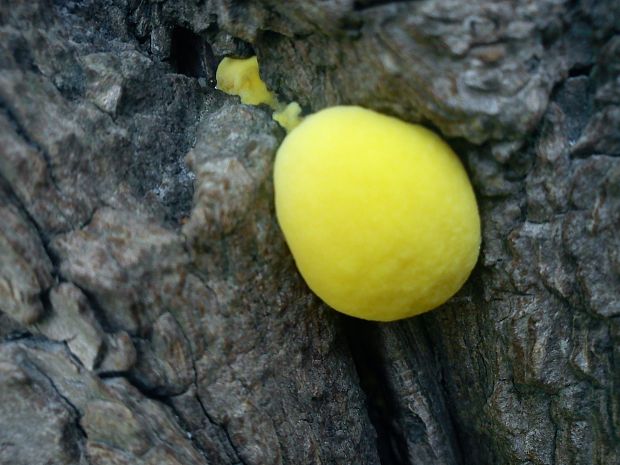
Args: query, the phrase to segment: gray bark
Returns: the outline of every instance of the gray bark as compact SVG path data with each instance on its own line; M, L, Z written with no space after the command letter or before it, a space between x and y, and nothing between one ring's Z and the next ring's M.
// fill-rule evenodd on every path
M620 463L620 4L614 0L466 1L317 1L19 0L0 4L0 464L209 464L528 465ZM484 229L480 261L465 287L443 307L419 317L386 325L345 318L328 308L306 288L283 241L273 211L271 173L274 154L284 134L264 107L248 107L214 89L214 69L220 58L257 53L263 77L283 101L298 100L307 113L335 104L358 104L432 127L445 136L466 164L477 194Z

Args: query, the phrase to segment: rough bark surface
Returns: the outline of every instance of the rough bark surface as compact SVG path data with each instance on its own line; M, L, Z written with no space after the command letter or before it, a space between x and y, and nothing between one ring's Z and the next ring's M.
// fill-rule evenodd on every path
M234 464L531 465L620 463L620 4L615 0L465 1L318 1L19 0L0 4L0 465L78 464ZM478 196L484 231L480 262L465 287L441 309L407 321L380 325L343 317L330 310L303 285L277 227L273 211L271 173L274 153L284 135L266 108L246 106L214 89L213 72L220 57L258 54L263 77L283 100L296 99L308 113L333 104L357 104L431 126L448 138L468 168Z

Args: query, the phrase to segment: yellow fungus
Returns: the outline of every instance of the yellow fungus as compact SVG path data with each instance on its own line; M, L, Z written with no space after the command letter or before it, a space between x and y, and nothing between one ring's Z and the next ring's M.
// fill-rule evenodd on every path
M244 59L224 58L220 63L216 72L216 88L228 94L239 96L242 103L251 105L268 104L274 111L272 118L282 126L288 133L301 122L301 108L297 102L292 102L287 105L280 103L274 94L270 92L260 77L257 56Z
M474 192L461 162L447 144L431 131L363 108L350 106L329 108L309 116L285 138L277 153L274 175L277 218L300 272L310 288L329 305L338 311L363 319L389 321L409 317L432 309L442 304L461 288L477 261L480 244L480 221Z
M280 110L274 111L272 118L282 126L288 132L292 131L296 127L301 123L302 119L300 116L301 112L301 106L296 102L291 102L285 107Z
M271 92L267 89L266 84L260 79L257 57L254 56L246 59L242 59L224 58L219 65L216 72L216 85L218 89L226 93L239 96L242 103L253 105L265 104L274 107L277 101Z

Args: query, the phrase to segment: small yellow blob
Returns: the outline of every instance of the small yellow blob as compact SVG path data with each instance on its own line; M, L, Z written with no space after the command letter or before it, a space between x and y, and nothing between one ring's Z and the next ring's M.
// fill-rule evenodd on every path
M450 147L431 131L360 107L344 106L329 108L309 116L286 137L278 151L275 164L275 198L277 218L299 269L308 286L329 305L340 312L368 320L389 321L409 317L432 309L442 304L460 289L476 263L480 245L480 221L474 192L462 164Z
M273 107L276 105L276 100L272 93L267 89L266 84L260 79L257 57L255 56L245 59L224 58L219 65L216 72L216 85L218 89L226 93L239 96L242 103L253 105L266 104Z
M274 111L272 118L282 126L288 132L292 131L296 127L300 124L302 120L301 116L301 109L300 105L296 102L291 102L285 107L280 110Z
M278 123L288 132L295 128L302 120L301 113L301 108L297 102L292 102L287 105L282 104L269 90L260 77L257 56L244 59L224 58L220 63L216 72L216 88L228 94L239 96L242 103L252 105L266 104L274 110L272 117Z

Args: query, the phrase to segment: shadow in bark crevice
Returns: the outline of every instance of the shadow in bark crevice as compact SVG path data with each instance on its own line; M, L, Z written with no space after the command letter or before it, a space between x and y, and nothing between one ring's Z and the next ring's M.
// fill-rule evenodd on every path
M380 461L382 465L410 465L408 449L406 439L398 426L399 411L395 396L390 386L382 352L381 336L375 323L348 317L343 317L343 329L346 335L360 381L360 385L366 396L366 402L368 414L377 434L377 448Z
M193 78L208 78L215 67L215 59L210 46L202 37L188 29L176 25L171 34L170 55L170 63L176 72Z

